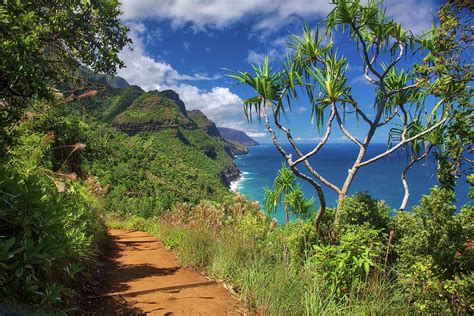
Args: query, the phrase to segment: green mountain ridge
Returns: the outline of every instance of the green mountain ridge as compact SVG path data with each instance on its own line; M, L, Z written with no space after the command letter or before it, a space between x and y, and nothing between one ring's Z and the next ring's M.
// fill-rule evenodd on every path
M98 91L95 95L76 101L71 114L93 124L97 128L97 132L106 142L107 152L115 152L102 160L92 160L84 164L86 171L98 177L108 189L107 197L110 204L122 212L134 209L164 210L179 202L187 202L196 203L203 199L219 199L228 194L230 183L238 178L240 173L233 160L234 155L246 152L245 148L237 143L229 142L222 138L214 122L210 120L199 110L187 111L184 103L175 92L171 90L146 92L137 86L130 85L124 88L107 87ZM145 204L137 207L136 203Z

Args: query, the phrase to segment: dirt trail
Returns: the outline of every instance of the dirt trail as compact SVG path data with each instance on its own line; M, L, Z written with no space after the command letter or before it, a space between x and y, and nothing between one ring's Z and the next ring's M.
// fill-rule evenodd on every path
M106 258L102 271L101 284L99 284L99 295L89 298L90 310L99 315L240 315L238 303L223 286L207 279L200 274L187 268L180 266L174 253L168 250L152 236L144 232L115 230L109 230L110 237L106 247Z

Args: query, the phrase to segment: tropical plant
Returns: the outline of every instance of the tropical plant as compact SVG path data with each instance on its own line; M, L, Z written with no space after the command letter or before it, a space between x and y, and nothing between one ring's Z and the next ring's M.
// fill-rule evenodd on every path
M458 81L433 70L428 77L420 65L436 63L438 52L451 52L440 41L441 36L436 25L429 31L421 35L414 35L386 15L380 1L371 0L362 5L360 1L333 0L334 8L325 18L325 35L331 35L339 26L343 34L347 34L362 57L364 78L374 87L373 117L363 110L352 94L351 88L347 82L346 71L349 65L347 60L335 48L331 37L326 40L319 29L312 31L309 26L304 27L302 36L292 35L288 45L290 52L278 71L273 69L266 57L261 66L253 66L254 74L247 72L232 72L228 75L241 84L249 86L255 91L256 96L245 100L244 109L248 119L252 120L252 113L264 118L265 126L271 135L273 143L283 157L293 173L313 186L318 196L320 208L315 220L317 227L326 209L326 201L321 185L325 185L338 194L338 205L334 220L337 224L342 203L360 169L390 155L400 149L409 146L446 125L451 119L450 114L466 103L450 97L453 91L466 91L469 81ZM359 151L342 185L337 185L320 173L309 161L327 142L331 135L334 120L344 136L358 147ZM305 153L301 150L289 128L281 122L281 117L290 110L295 102L308 102L312 110L311 121L324 133L311 151ZM367 158L367 151L377 130L397 117L401 120L398 140L383 152ZM363 140L355 136L345 127L345 117L351 114L368 126ZM296 157L282 147L275 129L279 130L287 139ZM415 130L413 120L419 112L430 113ZM304 166L308 172L301 171L300 165ZM414 132L409 135L409 129Z
M274 186L273 190L268 187L264 187L264 207L268 213L276 213L279 206L282 202L285 216L286 223L289 223L289 214L299 214L305 216L310 215L313 209L313 201L306 199L300 186L296 181L296 176L291 172L292 171L283 164L274 180Z
M87 280L94 265L94 254L97 234L101 232L102 227L98 212L101 206L96 197L78 181L72 181L63 174L56 173L45 167L49 165L48 160L51 145L44 144L44 138L30 133L27 137L23 137L21 144L15 149L18 153L8 153L16 157L7 164L0 166L0 300L5 303L26 304L35 310L44 311L53 311L71 306L77 293L77 285ZM22 152L31 152L30 156L22 155L21 161L18 154Z
M453 313L470 314L474 309L472 298L472 290L474 286L474 252L472 248L472 223L474 207L467 205L458 211L454 203L455 193L450 188L433 188L430 195L423 197L419 205L415 206L412 212L397 212L393 219L393 225L395 232L394 248L397 259L395 265L400 284L404 285L404 290L412 297L414 304L419 311L426 313Z

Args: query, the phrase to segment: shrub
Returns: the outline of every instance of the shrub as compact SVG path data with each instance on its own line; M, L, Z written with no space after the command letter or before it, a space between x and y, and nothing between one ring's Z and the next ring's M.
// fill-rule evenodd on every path
M58 119L54 125L54 129L44 132L43 125L47 120L44 116L34 120L22 122L11 128L11 132L15 140L0 157L0 300L16 304L27 304L28 309L44 311L57 311L71 306L80 283L87 280L95 263L95 253L97 236L104 230L99 212L103 207L99 197L103 192L99 182L90 178L84 185L78 178L81 171L81 153L84 148L83 144L79 143L79 137L88 129L76 120Z
M102 230L94 199L79 183L67 183L68 188L63 192L59 192L52 182L43 175L36 173L25 175L0 167L0 300L16 303L27 302L32 309L51 310L68 307L71 303L79 280L84 281L94 263L93 253L97 233Z
M371 228L385 230L388 228L388 224L390 220L390 208L382 201L374 199L367 193L363 192L359 192L345 199L342 203L339 213L339 222L342 227L346 225L357 225L361 226L364 225Z
M307 267L309 271L313 271L314 277L318 278L330 287L331 292L339 296L347 295L357 288L364 282L368 282L371 274L377 272L381 267L381 262L384 255L384 247L380 235L380 231L356 226L347 229L342 233L338 244L316 244L312 255L307 262Z
M399 274L399 281L412 298L415 305L420 311L432 313L472 313L474 309L471 296L473 285L473 273L474 253L472 249L472 223L472 207L468 206L464 207L457 215L454 203L454 192L445 188L433 188L430 195L423 197L419 205L414 207L412 213L398 212L394 218L394 224L396 235L395 250L397 257L396 267Z

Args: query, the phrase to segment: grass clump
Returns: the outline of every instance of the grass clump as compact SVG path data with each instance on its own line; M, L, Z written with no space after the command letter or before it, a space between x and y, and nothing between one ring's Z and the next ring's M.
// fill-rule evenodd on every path
M344 203L338 227L333 227L325 218L322 223L323 239L315 233L313 219L297 220L284 225L278 225L259 210L259 206L246 200L240 196L222 203L203 202L195 206L183 203L159 218L144 220L125 220L126 226L149 231L162 240L167 246L176 250L182 263L202 271L211 277L228 283L241 297L249 309L270 315L357 315L362 314L379 315L389 314L410 315L429 311L433 313L471 312L470 283L472 252L466 245L459 254L450 240L468 240L470 226L467 221L473 208L465 208L459 213L450 212L452 203L440 189L435 189L430 196L425 196L414 213L403 213L390 217L388 207L381 202L373 200L365 194L357 194ZM439 240L437 250L423 247L437 236L447 238L444 246ZM429 234L431 227L430 221L436 221L440 225L450 225L450 234L443 233L443 227ZM446 209L445 216L427 214L434 204L437 209ZM442 251L450 264L438 262ZM446 272L446 267L452 269L452 274ZM331 232L337 236L329 238ZM460 225L451 225L454 221Z
M235 196L233 200L221 204L204 202L193 207L189 205L181 205L158 219L138 220L134 218L122 220L115 218L108 222L114 227L143 229L163 240L164 244L177 251L180 261L184 264L195 268L218 280L228 283L241 297L249 309L271 315L299 315L326 312L339 313L342 307L349 313L356 310L355 303L360 312L368 310L378 310L375 305L365 301L370 299L377 300L375 292L362 296L362 288L353 287L349 281L349 289L354 292L350 296L346 288L337 291L331 288L330 281L323 276L323 271L318 271L314 263L319 253L316 249L317 239L312 221L295 221L283 226L279 226L260 211L257 204L248 202L240 196ZM391 296L392 289L381 287L379 296ZM378 304L379 310L383 310L382 304Z

